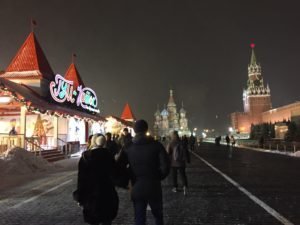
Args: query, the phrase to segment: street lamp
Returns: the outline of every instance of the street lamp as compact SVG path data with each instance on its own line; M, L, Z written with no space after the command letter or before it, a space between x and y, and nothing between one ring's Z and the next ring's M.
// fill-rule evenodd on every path
M196 129L196 126L193 130L193 135L196 136L197 127Z

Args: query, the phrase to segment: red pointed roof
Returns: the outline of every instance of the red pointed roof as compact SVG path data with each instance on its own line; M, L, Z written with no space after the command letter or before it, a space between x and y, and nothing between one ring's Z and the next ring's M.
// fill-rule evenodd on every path
M7 68L4 74L0 75L3 77L12 78L45 78L49 80L54 80L54 73L38 41L33 32L31 32Z
M128 103L125 105L125 107L121 116L121 119L130 121L134 121L135 120L135 116L134 116L130 107Z
M74 82L73 84L75 88L76 88L81 85L84 86L84 84L76 67L74 63L71 63L71 64L65 74L65 79L70 80Z

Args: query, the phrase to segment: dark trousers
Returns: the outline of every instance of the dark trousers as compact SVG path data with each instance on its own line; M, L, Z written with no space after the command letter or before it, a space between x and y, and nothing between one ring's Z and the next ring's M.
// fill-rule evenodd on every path
M177 176L178 170L183 184L183 186L184 186L188 187L187 176L186 177L185 167L172 167L173 184L173 187L177 188L178 187Z
M190 150L193 151L194 151L195 147L195 144L191 144L193 145L190 145Z
M158 225L162 225L164 224L163 219L163 204L161 198L160 200L156 200L144 201L145 200L134 201L135 219L135 225L145 225L146 223L146 215L147 205L149 204L150 207L153 215L155 219L155 224Z

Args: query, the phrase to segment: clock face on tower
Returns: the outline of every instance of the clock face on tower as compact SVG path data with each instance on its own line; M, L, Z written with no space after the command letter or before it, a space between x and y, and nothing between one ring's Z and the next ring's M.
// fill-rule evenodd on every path
M257 80L259 79L253 81L253 82L255 86L260 86L261 82L261 80Z

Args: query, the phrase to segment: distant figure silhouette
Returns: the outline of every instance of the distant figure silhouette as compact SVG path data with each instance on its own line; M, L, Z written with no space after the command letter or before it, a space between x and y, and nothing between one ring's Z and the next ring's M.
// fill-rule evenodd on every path
M233 135L232 134L231 139L232 147L235 147L236 141Z
M178 192L177 174L179 171L183 185L183 190L185 196L187 193L188 183L185 168L186 170L186 162L190 164L190 157L188 149L188 145L183 142L185 141L181 141L176 130L172 134L172 138L171 143L167 146L167 151L171 159L172 174L173 180L173 187L172 192Z
M225 138L227 146L228 148L230 145L230 139L229 135L226 135L226 138Z

